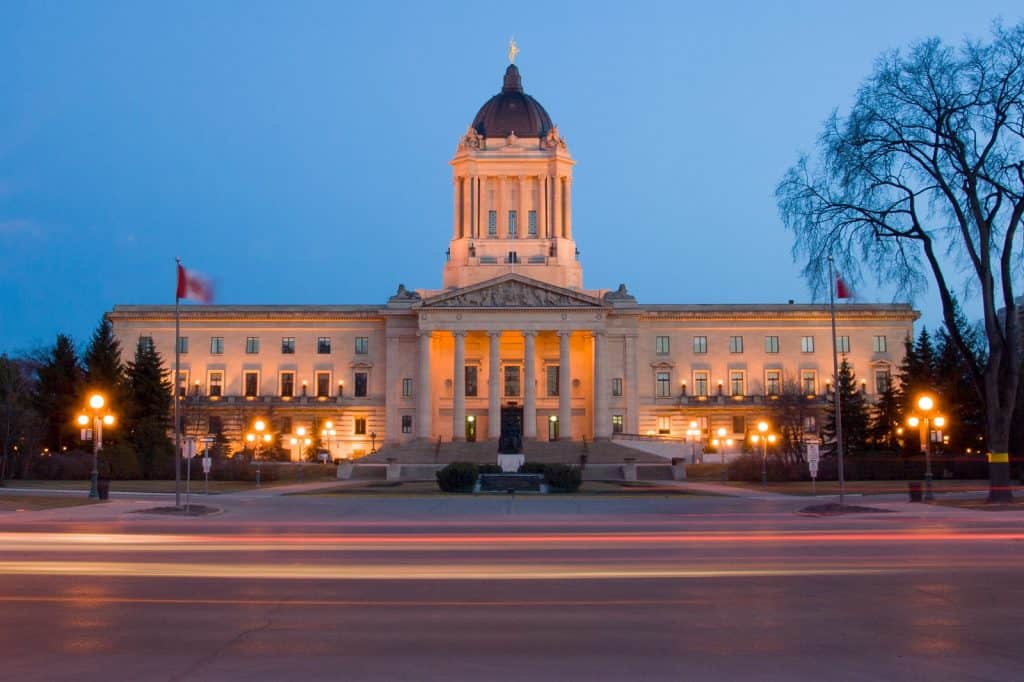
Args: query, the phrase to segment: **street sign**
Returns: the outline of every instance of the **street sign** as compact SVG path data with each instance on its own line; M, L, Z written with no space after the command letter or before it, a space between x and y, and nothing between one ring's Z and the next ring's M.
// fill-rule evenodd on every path
M198 439L202 442L208 444L213 443L215 442L215 438L211 436L207 436L209 437L205 437Z
M91 441L93 438L93 429L81 429L81 435L80 440L85 441Z
M820 459L820 451L819 444L810 442L806 444L806 456L810 472L812 479L817 476Z
M202 458L202 465L204 474L209 474L211 470L212 465L212 461L210 457L207 456Z

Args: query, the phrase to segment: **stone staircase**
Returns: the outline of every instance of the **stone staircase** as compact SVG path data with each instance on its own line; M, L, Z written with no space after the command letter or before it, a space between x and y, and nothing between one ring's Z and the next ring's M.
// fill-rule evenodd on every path
M404 444L385 446L375 453L359 459L360 464L386 463L390 457L404 464L437 464L442 465L457 461L469 461L479 464L496 463L497 445L493 440L473 443L458 441L442 441L439 446L437 442L416 441ZM584 451L584 441L524 441L523 452L527 461L548 463L579 464L581 455ZM639 464L666 464L667 460L654 454L644 452L609 441L586 442L588 464L621 464L629 457Z

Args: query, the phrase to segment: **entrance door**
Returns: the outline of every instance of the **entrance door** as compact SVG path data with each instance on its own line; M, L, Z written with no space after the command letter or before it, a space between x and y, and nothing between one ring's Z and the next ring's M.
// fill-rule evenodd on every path
M518 454L522 452L523 407L514 406L501 408L501 428L498 452L502 454Z
M471 415L466 417L465 430L465 440L468 442L476 442L476 420L475 416Z
M557 441L559 437L559 424L557 416L551 416L548 421L548 441Z

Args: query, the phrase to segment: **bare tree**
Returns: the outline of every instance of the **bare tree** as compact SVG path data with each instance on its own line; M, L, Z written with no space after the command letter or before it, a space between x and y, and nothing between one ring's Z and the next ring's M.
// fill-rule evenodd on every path
M947 328L969 365L972 382L986 413L986 435L990 448L990 500L1010 500L1008 442L1021 364L1018 308L1014 293L1021 276L1021 222L1024 215L1024 22L1009 29L996 23L990 43L967 40L957 49L933 39L882 56L859 91L851 111L843 118L834 112L819 139L817 159L802 158L786 174L775 191L781 216L795 236L794 257L805 262L804 274L817 294L826 283L827 257L834 256L843 273L857 281L867 271L879 282L895 284L903 294L918 294L930 280L938 291ZM980 353L967 342L957 325L958 292L980 297L986 343Z
M773 422L780 435L780 441L777 451L779 458L789 465L799 465L805 462L804 442L806 435L805 426L808 422L808 418L817 415L795 379L787 374L782 385L782 390L769 405Z

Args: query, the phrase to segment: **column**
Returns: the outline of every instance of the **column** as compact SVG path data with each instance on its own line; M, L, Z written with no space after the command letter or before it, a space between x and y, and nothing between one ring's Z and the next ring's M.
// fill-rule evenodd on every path
M465 341L466 331L453 331L454 347L453 386L454 390L453 403L453 440L465 440Z
M501 414L500 401L501 378L500 373L500 344L501 332L489 332L489 374L488 397L488 439L499 439L501 430L500 419Z
M547 208L547 180L546 176L539 176L536 178L538 185L538 237L546 238L550 236L548 228L547 217L548 213Z
M571 391L571 364L570 349L571 331L559 331L559 338L559 418L559 440L572 440L572 414Z
M535 332L526 330L523 334L524 340L524 391L523 434L524 438L535 439L537 435L536 402L535 338Z
M528 213L530 204L529 199L530 187L529 178L525 176L519 176L518 180L519 192L519 199L517 213L518 226L517 234L517 238L527 238L529 235L528 230L529 226Z
M399 373L399 344L400 340L398 336L386 336L386 354L385 371L386 383L385 396L386 406L384 443L398 443L401 439L400 417L398 412L401 380Z
M564 219L565 223L564 230L564 236L568 239L572 239L572 213L571 190L572 180L568 175L565 179L564 194L563 198L564 206Z
M479 239L483 237L486 231L486 211L485 207L486 201L486 178L480 175L477 179L477 231L475 237Z
M637 371L636 352L636 336L626 335L624 339L625 356L624 361L624 389L626 400L626 420L625 429L627 433L639 434L639 401L638 397L639 385L639 379Z
M460 235L462 206L461 205L461 193L460 191L462 179L457 176L453 178L453 239L458 239Z
M468 180L468 187L470 198L469 205L470 209L469 218L469 237L474 239L477 235L477 218L479 213L477 187L477 178L471 176Z
M610 438L611 434L610 422L608 412L608 400L609 388L606 375L606 334L602 331L595 331L593 335L594 349L593 388L594 396L593 402L594 416L594 438L605 439Z
M552 217L552 236L558 238L562 238L562 222L561 218L562 214L561 207L561 178L556 175L552 180L553 190L553 210L554 214Z
M498 238L504 238L507 233L507 220L505 215L506 207L505 193L507 188L504 175L497 178L496 199L496 211L497 215L496 226Z
M462 207L460 214L460 219L459 238L467 238L470 227L471 203L470 199L471 195L471 179L463 176L460 180Z
M418 422L417 437L423 439L432 439L432 426L431 422L432 412L431 389L431 331L422 331L418 333L419 339L419 377L417 389L417 416Z

